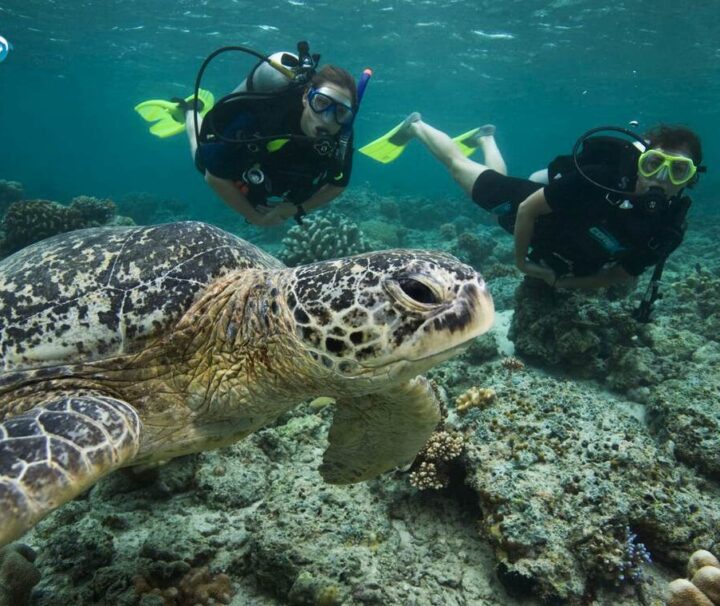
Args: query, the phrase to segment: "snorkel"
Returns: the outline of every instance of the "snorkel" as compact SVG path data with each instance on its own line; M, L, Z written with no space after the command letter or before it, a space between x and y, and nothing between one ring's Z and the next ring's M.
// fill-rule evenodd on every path
M365 68L357 86L357 102L353 117L349 123L342 126L338 141L338 146L336 152L336 159L341 163L344 159L346 154L349 141L352 134L353 126L355 120L358 114L361 102L366 88L373 73L371 68Z

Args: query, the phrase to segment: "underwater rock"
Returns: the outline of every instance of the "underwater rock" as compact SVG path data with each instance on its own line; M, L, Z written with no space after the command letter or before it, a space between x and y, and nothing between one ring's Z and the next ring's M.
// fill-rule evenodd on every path
M406 230L401 226L391 222L371 219L360 223L360 232L370 241L377 244L376 248L397 248L404 246L404 235Z
M29 602L31 592L40 579L40 573L35 566L36 554L29 546L21 543L15 543L0 549L0 606L26 606Z
M678 460L698 468L701 472L714 479L720 479L720 418L718 414L718 403L720 399L720 377L705 367L691 367L687 368L687 375L678 379L669 380L652 389L648 398L648 416L653 430L660 439L670 442Z
M457 242L451 252L467 263L478 269L485 267L496 246L497 242L489 237L475 233L467 232L462 232L457 238Z
M644 344L639 339L645 327L633 320L631 302L624 300L612 300L605 297L567 290L557 291L537 280L525 279L516 290L515 308L509 334L518 354L547 366L557 368L583 378L605 378L613 369L614 356L619 351ZM642 378L638 377L629 383L642 384Z
M368 251L371 247L365 236L355 223L336 213L329 212L304 218L303 225L293 226L282 241L284 247L278 256L288 265L294 266L353 255Z
M0 180L0 216L2 216L10 205L23 199L24 195L23 185L19 182L15 181Z

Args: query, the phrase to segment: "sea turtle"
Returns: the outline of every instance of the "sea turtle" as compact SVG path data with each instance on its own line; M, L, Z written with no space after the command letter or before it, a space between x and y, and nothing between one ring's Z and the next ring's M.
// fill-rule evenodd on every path
M194 221L146 227L91 228L49 238L0 261L0 546L17 538L53 509L75 497L109 472L124 466L149 463L227 445L255 431L295 405L313 396L333 397L337 403L320 474L330 483L361 482L413 459L439 422L438 401L427 381L417 374L450 357L491 326L494 306L482 279L472 268L443 253L403 250L383 251L290 268L249 243L216 227Z

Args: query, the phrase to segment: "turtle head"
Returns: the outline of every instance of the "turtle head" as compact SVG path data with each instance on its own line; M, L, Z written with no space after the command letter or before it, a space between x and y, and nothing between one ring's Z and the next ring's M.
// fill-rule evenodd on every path
M494 310L492 300L480 275L471 267L446 254L424 251L392 250L366 254L294 268L288 284L287 300L295 322L297 337L318 363L344 378L358 378L400 380L414 376L457 353L492 325Z

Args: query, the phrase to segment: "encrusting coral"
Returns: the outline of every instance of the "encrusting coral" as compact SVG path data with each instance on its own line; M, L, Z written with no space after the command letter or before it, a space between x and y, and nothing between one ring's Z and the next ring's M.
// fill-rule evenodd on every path
M463 414L472 408L484 408L491 404L496 399L496 393L494 389L490 388L481 388L473 386L456 398L456 408L458 413Z
M325 214L307 218L299 225L292 227L282 241L283 249L279 255L286 264L292 266L358 254L370 250L370 245L366 238L356 224L339 215L332 213Z

